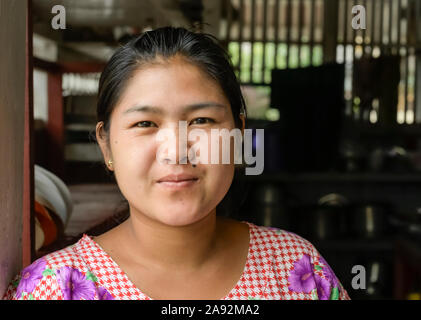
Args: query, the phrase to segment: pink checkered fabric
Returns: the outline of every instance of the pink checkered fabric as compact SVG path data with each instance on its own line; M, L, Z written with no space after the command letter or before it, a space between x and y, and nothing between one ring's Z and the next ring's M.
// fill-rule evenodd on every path
M242 275L235 286L222 300L242 300L253 299L276 300L304 300L329 299L350 300L348 294L325 261L313 245L308 241L294 233L280 229L255 225L249 222L243 221L249 225L250 235L250 242L248 255L245 267ZM128 277L102 248L86 234L78 242L73 245L42 257L46 263L45 269L41 276L33 278L36 282L32 287L22 281L22 275L29 274L25 269L11 282L3 299L15 300L19 299L52 300L61 300L65 298L65 286L57 275L60 270L65 267L75 270L95 284L96 292L90 299L99 300L103 298L121 300L152 300L133 284ZM23 288L32 288L31 292L24 291Z

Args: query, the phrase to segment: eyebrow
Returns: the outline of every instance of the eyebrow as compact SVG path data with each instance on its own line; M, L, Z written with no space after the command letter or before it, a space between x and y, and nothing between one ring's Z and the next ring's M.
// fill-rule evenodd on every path
M209 108L221 108L225 110L226 110L226 106L222 104L214 102L204 102L202 103L197 103L185 106L183 109L183 113L186 113ZM123 114L130 114L134 112L143 112L148 113L163 114L164 112L162 108L156 106L142 105L136 105L126 110Z

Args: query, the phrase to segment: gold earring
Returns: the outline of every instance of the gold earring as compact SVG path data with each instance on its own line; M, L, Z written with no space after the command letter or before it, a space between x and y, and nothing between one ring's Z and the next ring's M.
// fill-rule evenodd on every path
M114 162L110 159L109 161L108 159L108 165L112 167L113 163Z

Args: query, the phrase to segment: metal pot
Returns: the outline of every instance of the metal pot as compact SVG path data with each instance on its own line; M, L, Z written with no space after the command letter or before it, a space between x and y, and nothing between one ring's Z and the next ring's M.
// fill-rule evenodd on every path
M389 230L388 215L388 210L386 205L382 204L368 203L369 204L359 205L355 206L352 215L352 219L351 223L353 236L354 235L360 238L371 239L378 238L387 234Z
M311 233L311 237L318 240L327 240L336 239L341 236L341 231L339 227L341 224L341 213L338 207L334 206L326 205L321 205L323 206L318 206L312 214Z
M283 228L288 229L288 221L284 204L283 196L280 188L278 185L270 183L263 183L258 185L257 185L251 194L251 199L249 217L250 221L259 225Z
M408 236L418 241L421 241L421 208L417 207L407 212L397 212L389 217L390 226L398 233Z
M317 205L299 208L298 219L299 231L304 237L308 237L311 240L315 241L341 239L347 236L347 230L348 202L346 198L338 194L329 194L319 199Z

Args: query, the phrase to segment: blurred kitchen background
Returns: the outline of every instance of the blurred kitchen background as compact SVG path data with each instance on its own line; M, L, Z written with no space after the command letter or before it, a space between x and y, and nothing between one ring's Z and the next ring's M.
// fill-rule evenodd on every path
M32 0L33 35L34 135L37 256L58 249L85 232L94 235L103 232L119 221L126 207L112 176L107 174L98 148L91 138L96 124L95 112L98 81L101 70L116 48L132 36L160 26L182 26L213 34L229 52L244 93L248 110L247 128L265 128L264 141L254 140L254 146L265 143L265 167L262 175L237 177L245 191L238 195L232 217L295 232L311 241L330 264L352 299L421 299L421 1L413 0L95 0ZM52 7L59 4L66 8L66 30L55 30L51 27ZM366 290L352 289L353 265L363 265L366 270ZM366 15L366 29L352 29L354 5L363 5Z

